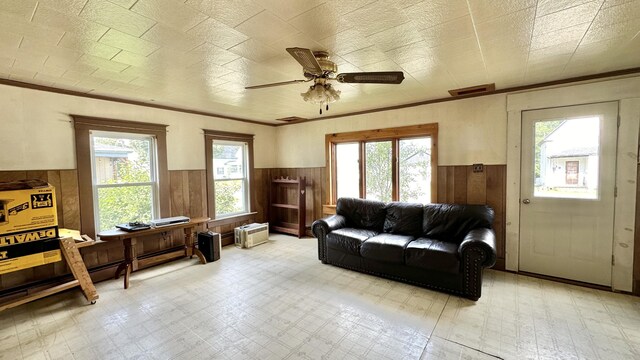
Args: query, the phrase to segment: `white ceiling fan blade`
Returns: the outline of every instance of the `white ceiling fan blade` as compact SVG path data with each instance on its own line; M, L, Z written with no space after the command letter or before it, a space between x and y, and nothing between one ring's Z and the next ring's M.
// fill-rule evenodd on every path
M313 53L310 49L302 48L296 48L286 48L287 52L302 65L305 72L306 73L317 75L322 75L323 71L320 65L315 57Z

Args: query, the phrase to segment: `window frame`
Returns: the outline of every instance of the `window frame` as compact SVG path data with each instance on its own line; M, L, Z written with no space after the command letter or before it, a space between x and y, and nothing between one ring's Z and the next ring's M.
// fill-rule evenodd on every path
M144 186L151 186L151 218L156 219L160 217L159 204L157 156L157 141L154 135L138 134L134 133L93 130L89 134L90 138L92 181L92 185L95 227L99 228L100 221L98 216L100 207L98 200L98 195L99 189ZM150 167L150 176L149 181L141 182L123 183L103 184L99 184L97 180L97 168L94 137L119 139L138 140L150 141L149 163Z
M328 191L327 197L328 205L335 205L337 201L337 190L336 145L342 143L359 143L360 158L359 169L360 177L359 190L360 198L365 198L366 186L366 160L365 147L367 142L382 141L392 141L392 201L399 201L399 161L398 156L400 139L405 139L427 137L431 138L431 202L435 204L438 200L437 188L438 172L438 123L425 124L350 132L327 134L325 138L326 160L326 187Z
M80 210L81 232L86 234L93 238L96 238L96 221L94 209L97 205L94 196L91 136L92 131L111 133L138 134L155 137L156 155L157 183L158 193L156 205L159 210L159 217L170 217L170 200L168 196L160 196L160 194L166 194L170 193L169 174L167 164L166 125L86 116L78 115L71 115L74 124L79 197Z
M254 185L255 187L254 164L254 155L253 146L254 134L237 133L203 129L204 133L205 145L207 196L207 202L208 214L212 221L245 216L253 213L256 207ZM215 186L213 160L213 144L215 140L220 141L243 142L247 144L245 157L247 164L245 171L247 179L246 182L247 187L245 190L247 206L246 212L234 213L219 217L216 217L215 206Z

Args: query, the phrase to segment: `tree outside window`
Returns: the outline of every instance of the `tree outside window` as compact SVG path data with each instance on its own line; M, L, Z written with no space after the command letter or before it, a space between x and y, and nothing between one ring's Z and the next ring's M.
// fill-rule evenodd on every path
M332 134L327 134L328 154L330 161L329 169L331 192L330 200L334 203L340 196L359 197L387 202L394 201L421 203L430 203L435 192L435 174L437 167L437 153L434 145L437 140L437 124L427 124L415 126L373 130L366 133L360 132Z
M152 136L120 133L93 132L91 136L92 158L92 168L94 188L94 208L97 232L114 228L118 224L139 221L147 222L152 219L158 217L157 192L157 175L155 153L155 141Z
M241 216L249 216L254 206L251 188L253 169L253 135L209 130L205 130L205 152L207 167L207 184L208 192L207 201L209 215L213 220Z
M215 207L216 217L226 216L236 214L248 212L248 179L245 164L247 160L246 153L247 144L242 142L222 141L213 140L213 166L217 169L223 168L223 171L217 171L214 177Z

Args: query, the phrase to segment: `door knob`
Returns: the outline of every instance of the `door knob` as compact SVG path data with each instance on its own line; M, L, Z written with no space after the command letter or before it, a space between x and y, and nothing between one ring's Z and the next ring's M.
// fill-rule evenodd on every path
M522 202L524 204L530 204L530 199L523 199Z

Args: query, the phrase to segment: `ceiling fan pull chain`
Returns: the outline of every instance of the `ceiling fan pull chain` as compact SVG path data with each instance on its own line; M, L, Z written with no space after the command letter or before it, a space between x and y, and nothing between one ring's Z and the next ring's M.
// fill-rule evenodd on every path
M322 115L322 108L319 109L319 114Z
M327 103L326 107L326 111L330 110L329 109L329 105Z

